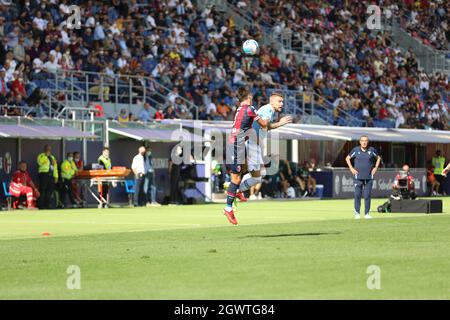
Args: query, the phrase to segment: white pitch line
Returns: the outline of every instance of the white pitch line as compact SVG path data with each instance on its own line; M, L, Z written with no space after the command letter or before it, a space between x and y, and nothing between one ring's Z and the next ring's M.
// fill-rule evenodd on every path
M158 223L136 222L126 222L122 223L118 222L109 222L87 221L60 221L30 220L8 220L6 221L2 221L2 224L13 223L30 223L59 224L88 224L111 225L158 225L181 226L202 226L199 224L186 224L164 223Z

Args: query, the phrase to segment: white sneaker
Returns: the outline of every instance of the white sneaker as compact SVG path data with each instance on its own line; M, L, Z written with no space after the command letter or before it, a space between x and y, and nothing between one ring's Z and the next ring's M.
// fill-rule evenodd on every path
M251 196L250 194L249 200L257 200L257 198L253 193Z
M261 193L258 193L257 199L260 200L262 200L262 196Z
M356 213L355 212L354 219L360 219L360 214Z
M156 202L152 202L151 205L153 207L159 207L162 205Z
M372 215L371 217L370 214L365 214L365 219L372 219Z

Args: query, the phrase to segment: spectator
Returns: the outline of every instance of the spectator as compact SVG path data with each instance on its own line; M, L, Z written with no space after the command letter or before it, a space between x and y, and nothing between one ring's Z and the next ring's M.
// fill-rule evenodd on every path
M283 160L280 164L280 170L279 174L280 178L280 188L283 196L286 197L295 197L295 190L294 192L294 196L292 196L292 189L291 188L296 185L296 182L295 177L292 170L291 169L291 165L288 160Z
M27 93L26 95L26 90L24 81L23 77L20 73L19 71L16 71L14 75L14 81L12 82L11 89L14 96L14 97L18 98L16 97L20 96L20 99L26 99Z
M9 86L8 88L7 82L5 78L5 69L3 68L1 69L0 70L0 103L3 104L6 102L7 96L10 91Z
M231 120L231 109L226 103L225 105L224 99L220 99L222 100L217 104L216 108L217 110L217 114L220 115L223 119L224 120Z
M33 61L33 68L32 79L35 80L43 80L47 79L47 76L45 72L44 62L46 59L46 54L45 52L41 52L38 57L36 57ZM52 68L51 65L50 68Z
M155 119L156 121L160 121L164 119L165 118L164 113L161 107L159 108L158 109L155 114Z
M216 104L212 101L207 104L207 110L206 110L208 117L209 120L219 120L222 118L220 114L217 111Z
M178 117L172 105L168 105L164 112L164 119L174 119L178 118Z
M299 167L296 173L295 179L300 189L300 195L305 198L308 194L309 189L310 190L308 182L309 182L310 173L306 167L306 166L301 166L303 167Z
M150 104L146 102L145 104L144 102L143 109L140 111L139 116L139 120L145 123L151 121L152 118L152 114L150 108Z
M119 115L114 119L116 120L120 123L126 123L130 122L130 117L128 112L125 108L121 108Z
M18 39L18 43L14 46L14 58L18 61L22 63L25 61L26 54L25 52L24 39L23 35L20 35Z

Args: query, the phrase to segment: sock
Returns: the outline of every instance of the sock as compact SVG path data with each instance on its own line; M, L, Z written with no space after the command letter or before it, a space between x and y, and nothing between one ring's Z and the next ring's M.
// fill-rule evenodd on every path
M239 190L242 192L249 190L251 187L257 184L262 182L262 178L260 177L254 177L250 176L249 178L245 179L245 175L244 178L239 187Z
M228 188L227 193L227 205L226 207L231 209L233 204L233 202L236 196L236 193L239 187L237 184L231 182Z
M248 180L252 177L250 173L246 173L242 178L241 182L239 186L239 191L242 192L246 191L250 187L246 187L247 184L248 186Z

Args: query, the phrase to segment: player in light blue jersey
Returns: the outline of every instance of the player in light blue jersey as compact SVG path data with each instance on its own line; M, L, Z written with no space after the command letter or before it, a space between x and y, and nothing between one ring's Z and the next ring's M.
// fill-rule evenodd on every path
M262 181L261 172L261 166L263 163L262 156L261 143L267 136L268 130L278 128L292 122L292 116L283 116L278 122L274 122L276 112L281 112L283 105L283 96L278 93L272 93L270 97L269 104L267 104L258 109L257 114L262 120L269 120L269 124L267 128L263 128L256 122L253 123L253 128L256 134L253 138L251 136L247 143L247 160L249 173L245 175L239 187L240 192L244 192Z

